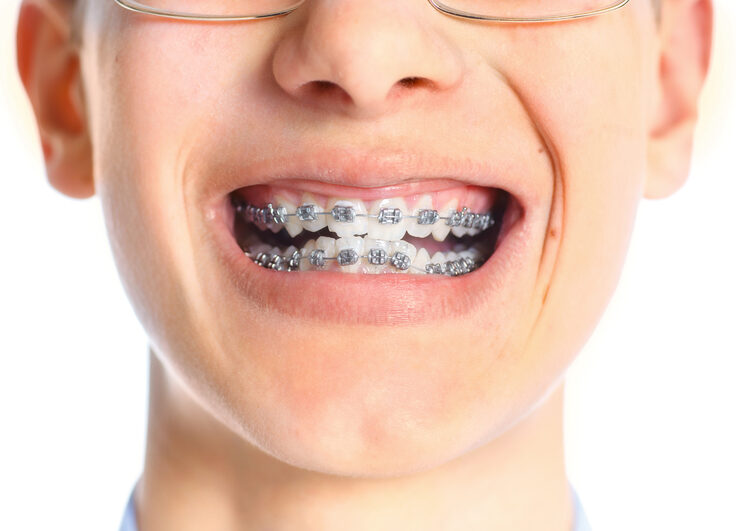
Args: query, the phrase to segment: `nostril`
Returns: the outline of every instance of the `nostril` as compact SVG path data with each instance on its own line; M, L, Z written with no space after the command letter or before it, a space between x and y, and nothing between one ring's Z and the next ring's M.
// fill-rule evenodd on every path
M308 99L317 100L328 99L341 101L345 103L351 103L352 99L346 91L336 83L324 80L316 80L303 84L298 90L301 96Z
M419 77L407 77L400 80L399 83L402 86L406 88L411 88L426 85L427 80Z
M403 78L395 83L393 90L399 89L399 91L409 91L413 92L420 89L432 91L437 88L437 84L429 78L413 76Z

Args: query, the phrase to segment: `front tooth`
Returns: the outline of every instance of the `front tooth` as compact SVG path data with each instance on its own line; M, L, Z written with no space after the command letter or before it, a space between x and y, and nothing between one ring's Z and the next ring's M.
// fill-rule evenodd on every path
M405 273L409 270L417 255L417 251L416 247L408 242L402 240L400 241L391 242L390 246L391 258L389 262L392 266L393 272ZM402 260L400 259L403 255L408 257L408 262L402 264Z
M411 273L420 274L425 273L425 268L426 264L430 262L430 256L428 252L425 248L420 248L417 252L410 271Z
M313 232L318 232L327 226L327 216L318 214L315 220L309 221L301 221L295 215L294 217L301 226L306 230ZM300 206L306 206L313 205L315 208L315 212L319 213L324 211L324 205L317 201L315 197L308 193L304 193Z
M361 235L366 233L367 221L366 217L367 213L365 204L360 200L333 199L328 200L325 212L332 212L334 208L344 207L352 210L354 216L351 222L339 221L332 215L326 216L327 220L327 227L339 237L348 237L356 235Z
M400 240L405 234L408 221L406 217L407 209L405 201L401 198L391 198L374 201L370 207L369 216L379 216L367 218L367 232L369 237L382 240Z
M443 222L442 220L438 220L433 224L420 225L417 218L408 219L406 229L409 234L416 237L428 237L433 231L435 225ZM412 216L417 216L420 210L434 210L432 196L428 194L423 194L420 197L412 211Z
M383 240L377 240L372 238L366 237L363 242L363 255L368 257L364 259L365 269L366 273L376 274L384 272L389 266L389 260L391 255L390 242Z
M447 219L442 219L437 221L432 227L432 236L437 241L444 241L450 232L451 228L447 223ZM455 198L438 210L441 217L448 217L458 209L458 200Z
M337 257L338 269L343 272L350 273L355 273L360 271L362 267L361 257L363 252L363 238L352 236L337 239L335 245L335 256Z
M286 217L286 222L283 226L291 238L295 237L303 231L302 223L298 220L296 216L291 215ZM277 195L274 199L277 207L284 207L289 214L295 214L297 206L282 196Z

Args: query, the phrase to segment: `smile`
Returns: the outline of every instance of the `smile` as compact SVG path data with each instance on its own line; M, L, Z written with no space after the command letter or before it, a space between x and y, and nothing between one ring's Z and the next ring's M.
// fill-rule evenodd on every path
M405 197L379 198L372 201L321 196L270 187L240 190L230 198L235 212L233 231L243 252L259 266L281 272L314 271L337 271L347 273L372 274L396 273L444 275L454 277L468 274L484 264L494 252L510 196L501 190L478 187L456 186L439 192L416 194ZM269 201L258 207L257 201Z
M250 310L325 322L383 325L417 324L483 312L486 316L503 310L505 315L533 290L547 219L547 192L537 185L546 166L525 165L528 176L520 179L523 167L503 162L503 172L473 161L420 157L406 153L377 155L326 149L322 152L296 153L287 158L271 158L260 161L226 162L201 184L207 184L204 215L208 236L204 241L215 251L215 268L226 273L226 277L211 277L211 281L224 282Z

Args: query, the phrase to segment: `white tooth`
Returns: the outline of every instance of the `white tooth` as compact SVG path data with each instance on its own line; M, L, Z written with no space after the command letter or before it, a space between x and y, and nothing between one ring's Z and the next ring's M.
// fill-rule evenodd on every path
M303 230L302 223L298 220L296 216L287 216L286 222L283 226L292 238L300 234ZM289 214L295 213L298 205L296 205L282 196L277 195L274 199L276 207L284 207Z
M306 231L317 232L327 226L327 216L323 215L318 215L316 221L301 221L294 217L297 221ZM315 211L319 212L324 212L325 205L319 202L310 193L305 193L302 198L300 206L305 205L316 205Z
M351 200L330 198L327 203L325 212L331 212L335 206L352 207L356 215L353 222L337 222L332 215L326 216L327 220L327 227L339 237L348 237L356 235L362 235L366 233L367 218L365 217L367 213L365 205L362 200Z
M468 258L472 259L475 263L477 268L480 264L481 258L480 253L473 249L469 249L459 253L459 258Z
M407 220L406 230L409 234L416 237L428 237L433 232L434 225L419 225L417 218L411 218ZM419 210L430 210L434 209L433 205L432 196L428 194L422 194L412 210L411 214L416 216ZM444 221L439 220L434 224L438 224Z
M459 255L455 252L451 252L453 251L446 253L445 254L445 259L448 261L450 261L458 259Z
M457 237L461 237L469 233L470 229L467 228L462 226L455 226L457 227L452 227L451 230L452 234L456 236Z
M426 264L430 262L430 256L428 252L425 248L421 248L417 250L416 256L412 264L413 268L409 271L412 273L419 274L425 274L425 268Z
M335 256L335 247L336 239L326 236L320 236L316 241L315 248L325 251L325 255L328 257L332 257Z
M315 249L323 250L326 258L336 257L336 244L336 240L333 238L325 236L320 236L316 241L315 245ZM325 264L324 270L329 270L333 269L334 260L327 260Z
M300 271L308 271L314 269L309 260L310 253L316 248L315 240L309 240L304 246L301 251L302 256L302 260L300 262Z
M382 265L374 265L370 263L368 258L364 258L365 272L373 274L383 273L390 266L388 262L391 255L390 242L383 240L377 240L372 238L366 237L363 242L363 255L368 256L372 249L382 249L386 254L386 263Z
M355 252L358 257L362 256L363 252L363 238L352 236L337 239L335 243L335 256L338 256L341 251L346 251L351 250ZM358 258L357 262L353 265L337 266L339 271L350 273L358 273L362 268L362 260Z
M480 258L480 252L473 248L471 248L462 251L458 253L460 258L471 258L474 260L476 260Z
M432 236L437 241L444 241L450 232L451 227L447 225L447 220L443 219L439 219L432 227ZM458 207L458 200L455 198L438 210L441 217L446 217L455 212Z
M269 245L262 243L257 243L257 244L249 246L249 252L254 259L259 253L269 253L271 248Z
M405 234L408 220L406 219L407 211L407 207L403 198L390 198L378 200L373 202L368 213L372 216L378 216L382 209L398 209L401 213L401 219L397 224L389 223L380 223L378 218L374 217L367 218L367 232L369 237L382 240L400 240Z
M417 250L415 246L408 242L401 240L400 241L390 242L390 253L392 257L396 253L400 252L409 256L411 264L413 263L417 255ZM392 266L392 272L407 273L407 270L400 270Z
M434 264L444 264L447 260L445 254L442 252L436 252L431 258L430 262Z

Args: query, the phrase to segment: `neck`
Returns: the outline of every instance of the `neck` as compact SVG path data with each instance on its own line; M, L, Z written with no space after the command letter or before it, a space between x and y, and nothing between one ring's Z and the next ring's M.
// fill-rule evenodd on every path
M273 458L241 439L201 407L155 356L151 355L149 424L145 466L135 494L139 530L278 530L295 529L329 531L333 529L526 530L570 531L573 519L572 502L565 471L562 430L563 383L529 415L496 439L437 468L414 475L387 479L368 479L332 476L296 468Z

